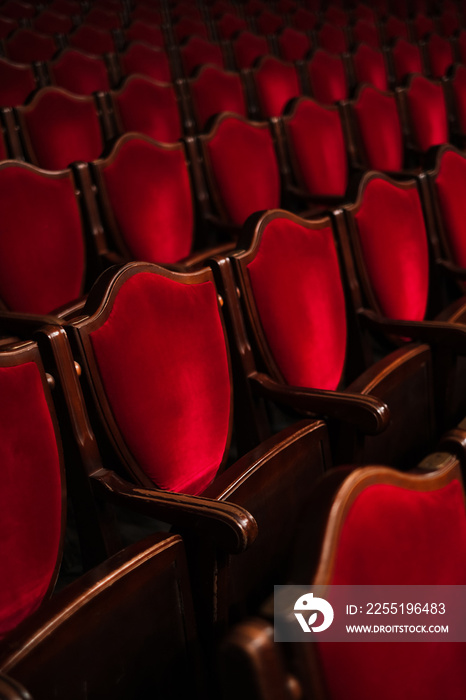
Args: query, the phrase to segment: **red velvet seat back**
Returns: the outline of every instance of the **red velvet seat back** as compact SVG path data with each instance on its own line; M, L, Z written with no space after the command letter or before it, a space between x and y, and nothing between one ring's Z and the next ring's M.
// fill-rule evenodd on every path
M454 60L452 46L448 39L437 34L432 34L429 38L426 45L429 59L431 75L435 78L439 78L445 75L449 66L453 64Z
M111 53L116 51L116 47L114 39L110 30L106 30L90 25L81 24L73 33L68 35L68 44L74 48L79 49L91 54L100 55L107 53Z
M425 151L432 146L444 143L449 141L447 112L443 90L441 85L430 81L422 76L414 76L407 92L407 100L411 121L413 125L413 136L421 150Z
M408 75L412 73L423 73L423 66L421 54L419 46L411 43L403 38L400 38L391 49L391 52L395 79L398 84Z
M71 16L80 16L82 12L82 6L78 0L54 0L49 4L47 5L48 9L57 13L66 15Z
M355 216L361 248L370 283L383 314L391 318L414 320L422 320L426 312L429 280L427 236L419 196L415 186L405 189L381 178L374 178L367 183L362 196L361 205Z
M32 66L25 64L18 64L5 59L0 58L0 104L4 106L14 106L22 104L26 99L30 93L36 89L36 85Z
M284 17L268 10L263 10L255 19L257 30L260 34L267 35L275 34L280 29L284 26Z
M414 18L412 22L412 26L415 40L418 41L425 38L429 34L435 31L434 23L432 18L427 16L422 12L417 14Z
M327 226L318 230L310 230L296 221L278 217L269 222L263 231L255 257L247 266L250 281L261 324L276 363L286 382L291 385L334 390L340 382L346 354L346 321L344 296L331 227Z
M441 215L449 245L452 251L455 263L461 267L466 267L466 219L464 215L464 198L463 194L466 183L466 162L462 156L452 151L447 151L442 156L438 174L435 178L435 184Z
M102 151L104 144L97 112L93 98L89 96L77 96L58 88L43 88L30 104L22 108L21 115L24 121L34 154L40 166L50 170L63 169L76 160L91 161L98 157Z
M268 55L270 52L266 37L262 36L258 36L248 31L243 31L232 43L234 56L238 69L243 69L251 67L255 60L262 56Z
M464 495L460 481L456 479L433 490L418 491L389 483L367 485L354 499L339 528L336 554L330 583L334 585L403 585L412 586L439 585L466 585L466 525ZM460 700L464 692L464 644L439 642L436 634L436 640L425 643L319 644L319 655L324 671L329 698L333 700L371 700L375 697L385 700L389 698L435 700L439 697Z
M133 259L154 262L171 263L179 261L190 253L193 239L193 208L190 182L182 146L178 144L164 148L149 139L128 136L120 138L108 159L96 163L116 227Z
M112 92L112 96L121 121L122 128L126 132L132 131L144 134L158 141L168 143L175 143L182 135L181 120L174 88L171 84L159 83L143 76L134 75L128 78L120 89Z
M44 314L78 298L82 293L85 259L82 225L77 201L75 197L73 181L70 172L62 173L60 177L51 177L31 167L14 164L0 168L0 218L1 222L0 285L0 297L9 308L15 311Z
M392 14L386 18L384 25L384 33L387 43L392 39L401 38L408 41L409 37L409 33L408 28L406 22Z
M1 16L0 17L0 39L5 39L10 34L17 29L19 25L17 20Z
M218 35L220 39L230 39L238 32L243 31L248 29L247 21L230 12L225 14L217 20L215 24Z
M32 360L13 366L4 366L5 362L0 359L0 471L1 477L0 500L0 521L1 525L0 552L2 571L0 579L0 639L39 607L54 581L55 568L61 554L62 486L60 460L51 413L44 395L44 389L37 365Z
M241 79L238 73L224 71L213 66L205 66L194 79L190 81L189 86L198 128L201 132L210 117L227 111L247 117L247 105Z
M341 54L348 50L348 43L344 28L333 25L334 24L324 23L317 33L317 42L318 46L327 51L334 54Z
M364 43L376 49L381 47L381 41L377 27L374 23L365 19L361 18L352 26L352 34L354 43L357 44Z
M90 95L94 92L99 91L107 91L111 89L108 72L103 58L89 55L77 50L69 49L61 54L49 67L50 72L56 85L60 86L73 93L81 95Z
M141 41L135 41L130 43L125 51L119 54L119 58L123 75L142 74L161 82L171 82L171 76L170 63L165 51L156 47L151 46Z
M53 37L25 28L20 28L5 41L5 51L8 58L21 63L32 63L35 61L49 61L59 48Z
M91 6L91 8L85 17L85 23L102 29L111 30L119 29L122 25L121 20L117 12L113 11L113 12L97 6Z
M277 41L281 58L286 61L295 62L299 60L303 60L312 47L312 44L309 36L302 31L299 31L290 27L286 27L278 36Z
M125 30L125 35L127 42L140 41L144 42L155 48L165 48L165 39L161 27L154 24L150 24L140 19L135 19L131 23Z
M454 99L454 105L455 113L461 133L466 133L466 67L459 63L456 67L454 75L451 81L451 83Z
M307 68L312 94L316 100L325 104L329 104L348 98L348 83L342 59L338 56L330 54L325 51L317 50L307 64Z
M403 138L401 124L394 94L382 93L367 85L360 93L358 99L354 101L353 108L370 169L385 171L401 171L404 163Z
M158 487L168 490L194 494L200 493L215 476L227 445L230 416L230 378L224 333L218 309L217 294L213 281L187 285L150 272L142 272L129 278L119 290L108 318L90 337L102 383L115 420L127 446L142 469Z
M383 53L379 49L371 47L367 44L361 44L353 55L353 62L357 83L368 83L376 87L382 91L388 90L388 83L386 67Z
M35 30L41 33L53 35L54 34L68 34L74 27L72 19L69 15L62 15L52 11L44 9L36 18L35 17L32 23Z
M207 26L202 20L191 19L190 17L183 17L173 24L173 33L176 41L179 43L188 37L194 35L209 39L209 34Z
M301 90L297 73L294 65L290 63L285 63L272 56L262 59L261 63L254 71L254 77L261 113L264 118L268 118L282 114L289 101L301 94Z
M458 48L460 56L460 61L464 64L466 60L466 30L462 29L459 33L457 38Z
M298 9L292 14L290 18L290 22L291 26L295 28L305 32L312 31L317 25L318 19L316 14L303 7L298 7Z
M294 159L298 166L301 179L309 193L316 195L327 195L341 197L345 194L348 182L348 168L345 143L342 125L338 110L332 109L313 101L304 98L299 101L292 115L284 121L290 147Z
M36 8L34 4L22 1L23 0L7 0L7 2L3 3L1 8L2 10L1 14L6 17L17 19L33 18L36 13Z
M197 36L192 36L180 49L180 53L185 76L190 76L196 67L206 64L214 65L220 69L224 68L224 63L222 51L219 44L215 44Z
M271 134L267 126L250 123L235 117L229 117L220 121L208 140L204 141L205 154L214 182L223 206L229 219L238 226L242 225L248 216L255 211L278 207L280 203L280 177Z

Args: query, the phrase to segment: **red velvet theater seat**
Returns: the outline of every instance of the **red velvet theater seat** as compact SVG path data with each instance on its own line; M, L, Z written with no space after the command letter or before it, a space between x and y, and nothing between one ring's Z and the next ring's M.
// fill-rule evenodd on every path
M293 63L283 61L273 56L268 56L262 58L248 73L248 78L252 84L257 99L257 113L254 107L254 113L261 119L269 119L282 114L290 100L301 95L302 91L297 70Z
M296 565L288 581L297 584L362 586L399 585L410 587L455 585L464 586L466 578L465 566L466 538L465 497L458 465L447 461L438 471L421 475L404 475L380 466L354 470L349 476L345 470L324 481L321 489L316 489L314 499L320 499L321 511L319 522L321 533L315 545L309 529L300 539L294 553ZM464 644L440 641L440 634L435 640L418 643L405 641L361 643L274 643L274 631L269 619L256 617L237 626L225 641L222 651L225 699L237 698L237 692L252 692L257 700L286 699L290 685L298 697L328 700L369 700L376 697L386 700L395 696L401 700L460 700L465 693L464 669Z
M232 51L236 65L238 70L244 69L252 67L256 60L271 53L266 37L254 34L246 30L241 32L231 40Z
M317 49L304 66L304 71L307 76L310 87L310 94L319 102L326 104L330 104L348 98L349 94L349 82L347 70L345 62L341 56L332 54L322 49Z
M454 62L454 58L452 45L448 38L433 33L422 43L427 69L427 75L434 79L440 78L446 75L448 69Z
M130 43L134 41L141 41L148 44L154 48L165 48L166 44L166 39L162 28L156 24L152 24L147 20L139 19L135 18L123 31L126 43Z
M28 104L17 108L17 112L23 138L26 145L27 158L33 163L45 169L56 170L65 168L76 160L89 161L99 157L105 145L104 135L96 105L92 96L79 96L58 87L47 87L41 89Z
M231 12L227 12L215 20L214 25L219 39L230 40L240 32L246 31L249 29L249 25L245 19Z
M31 64L27 63L17 63L5 58L0 58L0 104L6 106L14 106L22 104L26 99L37 87L36 78Z
M172 76L171 63L167 53L161 48L152 46L144 41L131 41L126 47L124 51L120 52L117 56L119 62L121 75L123 76L135 74L141 74L161 82L172 82Z
M379 48L363 43L356 48L351 55L351 59L353 67L355 84L369 83L380 90L385 91L388 89L388 73L384 54Z
M326 416L337 431L331 435L335 461L367 461L382 460L400 466L418 458L430 449L438 436L432 414L433 407L430 352L426 346L412 345L390 354L379 363L367 362L368 370L362 372L365 362L361 356L361 338L354 334L354 319L346 304L343 282L345 272L341 270L330 217L306 220L285 211L277 210L256 214L248 220L235 252L229 256L230 263L223 262L219 267L225 289L230 289L224 295L234 308L241 307L253 352L262 373L249 374L254 394L294 410L295 421L300 410ZM373 404L375 399L389 406L392 421L387 429L383 412ZM411 391L416 406L407 407L404 396ZM355 291L358 283L353 275L349 283ZM356 443L350 436L352 429L360 435ZM235 294L231 285L240 289ZM232 318L239 313L231 310ZM332 423L335 418L343 423Z
M186 40L179 48L179 52L183 69L183 73L185 77L189 77L194 71L198 67L206 64L210 64L222 69L226 68L225 60L220 43L211 42L201 37L193 36Z
M212 65L207 65L200 68L186 83L186 91L190 107L187 111L191 113L192 123L188 122L185 127L188 133L199 133L204 131L209 121L215 116L227 112L237 114L246 118L248 114L247 91L243 78L238 72L226 71Z
M448 109L448 114L450 122L452 142L461 147L465 141L466 129L466 66L460 64L454 64L443 79L443 83Z
M84 51L91 54L100 55L107 53L113 53L117 51L118 47L115 42L115 38L111 30L103 29L91 25L81 24L71 33L67 36L68 44L72 47Z
M391 80L392 88L396 85L402 85L403 81L411 74L417 73L422 74L424 69L421 50L418 44L411 43L406 38L398 38L395 43L388 48L388 59L390 64Z
M53 61L49 62L48 67L52 83L78 95L90 95L94 92L101 91L107 91L111 89L111 79L107 65L103 57L91 55L76 49L68 48L58 54Z
M5 41L5 53L6 57L14 61L22 63L32 63L36 61L45 61L50 60L59 49L61 47L54 37L40 33L34 30L20 27L11 35Z
M304 60L307 55L311 50L313 46L311 37L303 31L289 27L285 27L277 34L276 39L279 55L284 61L291 62L295 62L300 60Z

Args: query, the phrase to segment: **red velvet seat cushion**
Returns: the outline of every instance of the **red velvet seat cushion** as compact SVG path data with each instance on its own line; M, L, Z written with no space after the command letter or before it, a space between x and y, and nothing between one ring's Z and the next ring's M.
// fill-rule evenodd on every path
M199 494L213 478L221 462L227 441L230 415L230 380L224 335L217 307L217 293L212 283L185 285L151 273L142 273L130 277L120 290L109 317L101 327L90 335L105 390L114 416L128 447L146 474L161 488L172 491Z
M346 326L345 303L336 253L331 229L311 230L287 219L277 218L270 222L263 233L257 255L247 266L255 301L263 329L275 360L286 381L291 385L335 390L340 381L344 365L346 349Z
M304 100L299 103L292 118L286 121L286 129L289 135L291 149L298 164L301 176L309 193L316 195L324 195L343 196L346 191L348 180L348 169L345 143L341 121L337 110L326 109L323 105L309 100Z
M0 578L0 638L22 621L40 605L50 585L59 554L61 529L61 480L59 460L54 430L37 367L34 363L30 362L23 365L0 368L0 469L1 477L0 500L0 521L1 525L0 552L2 574Z
M262 115L266 118L277 116L282 114L288 102L301 94L301 90L297 73L293 64L289 63L283 63L274 57L271 56L264 59L261 64L254 73L254 77Z
M392 94L382 94L367 86L360 94L358 99L354 104L354 111L370 168L375 170L388 171L400 171L403 167L404 156L403 147L403 138L401 124L395 98Z
M453 152L445 152L442 157L439 173L435 180L435 186L437 191L441 214L445 230L456 264L461 267L466 267L466 219L464 215L464 187L466 187L466 162L463 157Z
M207 155L222 202L231 221L237 225L242 225L248 216L255 211L279 207L280 200L280 179L277 161L270 131L232 117L222 121L213 138L205 142Z
M324 51L317 50L307 65L312 94L316 100L325 104L329 104L348 98L348 83L343 63L341 57L332 55Z
M92 161L101 154L104 144L96 108L93 100L89 95L79 98L71 93L64 93L57 90L45 88L30 105L24 108L22 113L35 155L40 167L51 170L63 169L75 161Z
M137 139L131 139L122 144L112 162L100 169L117 227L134 259L151 262L174 263L189 255L193 240L193 209L190 182L182 147L172 150L160 148L157 144Z
M447 114L443 90L441 85L432 82L422 76L417 76L413 80L407 94L408 106L413 124L414 137L420 149L425 151L432 146L449 142Z
M140 76L133 76L126 81L121 89L112 93L121 121L123 128L125 132L136 132L144 134L162 143L175 143L182 135L181 120L176 97L173 86L169 84L158 83Z
M210 117L225 112L230 112L247 117L246 101L239 73L226 72L213 66L205 66L196 78L190 82L190 88L199 130L203 129Z
M427 236L419 197L416 189L404 190L382 179L373 179L366 186L363 197L363 204L355 216L363 255L371 284L381 308L383 314L391 318L415 320L423 320L426 310L429 280Z
M428 492L415 492L384 484L368 486L355 500L344 522L340 537L332 584L401 585L466 585L466 526L464 498L460 484L454 481L442 489ZM464 645L444 642L398 643L364 644L320 644L319 651L331 700L387 700L395 697L401 700L436 700L441 697L450 700L460 700L464 695Z
M84 275L85 255L80 215L71 179L50 179L20 166L0 169L0 296L9 309L16 311L44 314L78 298L81 294Z

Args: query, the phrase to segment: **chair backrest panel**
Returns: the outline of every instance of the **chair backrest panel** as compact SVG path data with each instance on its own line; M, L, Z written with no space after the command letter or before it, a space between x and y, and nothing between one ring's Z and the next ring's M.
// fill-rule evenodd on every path
M262 58L259 65L252 72L258 96L261 113L264 119L280 115L284 110L288 102L301 94L301 90L297 73L295 67L292 63L285 63L272 56Z
M395 98L392 93L383 93L369 86L365 86L352 104L368 163L371 169L385 171L401 171L404 163L404 152L402 128Z
M69 91L79 95L90 95L94 92L101 91L107 91L111 88L107 68L103 58L87 54L78 50L68 49L59 55L54 61L49 63L49 70L55 84Z
M348 82L343 62L340 56L331 54L323 50L317 50L306 65L309 77L311 92L316 100L325 104L330 104L347 98L349 91Z
M0 106L14 106L22 104L26 99L30 93L36 89L36 84L33 70L31 65L27 64L16 63L4 58L0 58Z
M203 130L208 120L215 115L227 112L247 116L247 104L243 85L239 74L235 72L228 72L214 66L209 65L202 68L198 74L188 82L193 102L193 109L195 113L199 131Z
M162 82L171 82L171 72L170 63L167 53L162 49L148 44L143 41L131 41L125 51L119 54L119 58L121 66L122 75L141 74Z
M435 179L435 187L437 194L440 211L446 235L456 264L462 267L466 267L466 220L464 216L464 210L463 193L466 186L466 162L462 155L453 151L446 151L442 156L438 173Z
M412 78L410 85L407 89L406 96L410 117L412 124L413 137L421 150L426 151L432 146L441 144L449 141L447 112L443 90L441 84L429 80L423 76L418 75Z

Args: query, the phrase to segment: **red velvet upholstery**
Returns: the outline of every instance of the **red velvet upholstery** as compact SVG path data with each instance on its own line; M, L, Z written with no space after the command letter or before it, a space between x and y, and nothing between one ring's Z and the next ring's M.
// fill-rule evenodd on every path
M84 248L81 221L71 176L55 179L20 164L0 168L0 215L1 223L0 284L0 297L9 308L15 311L45 314L81 296L84 273Z
M255 69L253 74L259 101L261 114L264 118L268 118L281 115L289 101L301 94L301 90L297 73L294 65L290 63L285 63L272 56L268 56L261 60L260 65Z
M63 169L76 160L91 161L100 155L104 145L97 113L93 99L89 96L77 96L57 88L43 88L29 105L22 108L22 114L37 162L41 167L51 170Z
M347 26L349 23L349 17L346 11L342 8L335 5L330 5L326 10L323 17L324 21L336 26L341 27Z
M460 55L460 60L463 65L466 61L466 30L462 29L459 33L457 39L458 50Z
M307 9L302 7L298 7L298 9L292 14L290 18L290 22L291 26L302 31L312 31L316 26L318 22L317 15Z
M353 25L352 30L353 40L355 44L365 43L373 48L381 48L381 41L377 27L374 23L361 18Z
M313 55L311 60L307 64L307 69L309 77L312 94L316 100L325 104L329 104L348 98L348 83L343 62L341 57L332 55L322 50L317 50Z
M430 81L422 76L415 76L412 80L407 92L408 107L413 125L413 135L420 149L424 151L434 145L445 143L449 141L447 112L443 90L441 85Z
M162 30L159 26L148 23L139 19L135 19L125 30L125 35L127 42L142 41L147 43L154 48L164 48L165 44L165 40Z
M3 3L1 7L1 14L6 17L17 19L26 18L32 18L36 13L36 6L32 3L25 2L22 0L7 0L7 2Z
M82 6L78 0L53 0L53 2L47 5L48 9L55 12L59 14L64 14L70 16L77 16L81 15L82 11Z
M427 52L429 57L430 71L432 77L437 78L441 77L445 75L449 66L453 64L454 60L452 46L448 39L437 34L432 34L426 43Z
M19 64L0 57L0 104L7 106L14 106L22 104L30 93L36 89L36 85L32 66L27 64Z
M353 109L370 169L385 171L402 171L404 158L403 151L403 138L401 124L395 98L393 94L382 93L371 87L367 86L360 91L358 99L353 102Z
M152 273L140 273L129 278L120 290L107 321L90 336L104 387L115 418L127 445L144 471L159 488L193 494L199 494L213 478L222 460L227 441L230 415L230 380L225 340L217 306L217 293L212 283L185 285Z
M77 50L69 49L61 53L59 57L49 65L49 69L55 84L79 95L90 95L94 92L99 91L107 91L111 88L107 68L105 62L101 57L93 56Z
M309 193L313 195L328 195L341 197L345 194L348 182L348 168L343 130L338 110L330 109L312 100L301 99L292 115L284 120L284 125L287 133L290 149L298 165L300 177Z
M162 14L160 10L156 9L151 5L138 4L132 8L130 16L132 21L136 20L140 20L142 24L149 24L155 26L157 26L163 23L163 18Z
M238 73L232 72L227 72L212 66L205 66L196 78L190 81L189 85L199 131L204 128L208 119L214 115L226 112L247 116L247 107L241 79Z
M415 188L404 190L389 182L376 178L368 182L365 188L361 207L355 215L362 250L371 283L383 314L391 318L415 320L423 320L426 310L429 281L427 238L419 196Z
M320 230L309 230L295 222L279 217L270 222L262 235L257 256L247 265L254 298L265 334L275 360L287 383L292 385L334 390L340 382L344 364L346 349L346 321L344 296L331 227Z
M376 11L372 8L362 3L358 3L351 13L353 19L363 19L369 22L376 23L377 21L377 16Z
M408 75L412 73L423 73L423 67L420 49L418 45L411 43L404 39L399 39L394 45L391 50L395 79L398 84Z
M72 33L67 36L69 45L73 47L95 55L102 55L106 53L111 53L116 51L116 46L111 31L98 28L91 25L82 24Z
M181 120L174 88L171 84L160 83L139 75L133 75L128 78L120 89L111 93L124 131L130 131L142 133L160 142L173 143L182 137Z
M462 133L466 133L466 65L458 64L455 70L455 73L451 81L454 98L454 106L459 128Z
M97 164L104 182L105 188L118 229L134 259L155 262L174 263L190 254L193 238L193 209L189 177L182 147L165 149L154 142L133 137L127 139L123 138L116 145L109 162L103 161Z
M209 14L212 19L220 18L224 15L230 13L237 16L238 9L235 5L227 0L215 0L213 3L209 4L208 9Z
M431 17L427 17L424 13L420 13L413 19L412 24L414 35L415 40L418 41L425 38L429 34L435 31L434 23Z
M44 9L32 22L34 29L38 32L45 34L68 34L74 27L72 19L69 15L61 15L47 9Z
M464 498L461 486L456 480L436 491L417 492L386 484L375 484L367 487L355 500L343 524L331 583L353 585L465 585L466 524ZM435 700L441 697L450 700L460 700L464 694L464 644L431 642L423 643L326 644L319 645L319 654L324 668L330 699L335 700L371 700L375 697L385 700L389 698Z
M452 37L460 28L460 22L458 14L456 12L456 5L455 9L450 11L445 9L440 16L438 20L441 34L446 37Z
M188 36L195 35L208 39L210 39L207 26L204 22L186 17L184 17L177 21L173 26L173 33L176 40L179 43Z
M18 28L18 21L8 18L0 16L0 39L4 39L10 34Z
M386 20L384 24L384 32L387 42L393 39L397 38L401 38L408 41L409 37L408 27L406 23L401 19L393 15L389 15Z
M248 31L243 31L232 43L237 68L242 69L251 67L255 60L262 56L268 55L270 52L268 45L267 40L264 36L257 36Z
M171 77L170 62L165 51L159 48L151 46L143 42L136 41L130 43L125 51L119 54L120 63L123 75L141 74L161 82L171 82Z
M206 64L214 65L221 69L225 67L222 51L219 44L215 44L197 36L192 36L180 49L180 53L183 65L185 75L188 76L199 66Z
M445 230L456 264L462 267L466 267L466 219L464 215L464 188L466 184L466 163L463 157L452 151L446 151L442 157L438 174L435 180L435 187L437 192L441 215Z
M243 6L244 14L251 17L259 14L266 9L267 6L266 3L261 0L248 0Z
M5 50L7 57L15 61L25 63L32 63L35 61L47 61L57 52L58 47L53 37L39 33L33 30L24 28L20 28L13 33L5 42Z
M103 29L112 30L121 28L122 24L118 13L109 11L103 8L96 6L91 6L90 10L85 16L85 23Z
M309 36L302 31L299 31L290 27L286 27L278 36L277 41L279 49L280 55L285 61L294 62L304 59L306 55L312 47L312 44Z
M206 153L223 205L230 220L237 225L242 225L248 216L255 211L278 207L280 203L280 177L271 134L269 130L230 116L222 120L213 136L204 142Z
M320 47L329 52L335 54L341 54L348 50L348 42L343 28L328 23L324 23L317 33L317 43Z
M382 52L377 48L373 48L367 44L361 44L353 54L353 62L357 83L368 83L376 87L380 90L385 91L388 89L388 82L384 56Z
M16 626L40 605L51 583L60 550L61 518L61 474L55 434L37 366L32 361L18 366L0 368L0 463L1 467L0 518L2 535L0 539L0 556L2 564L2 574L0 578L0 638Z
M257 30L260 34L267 35L275 34L280 29L284 26L284 17L268 10L264 10L255 19Z
M243 19L231 13L226 13L215 22L216 29L220 39L230 39L238 32L247 30L248 26L247 22Z

